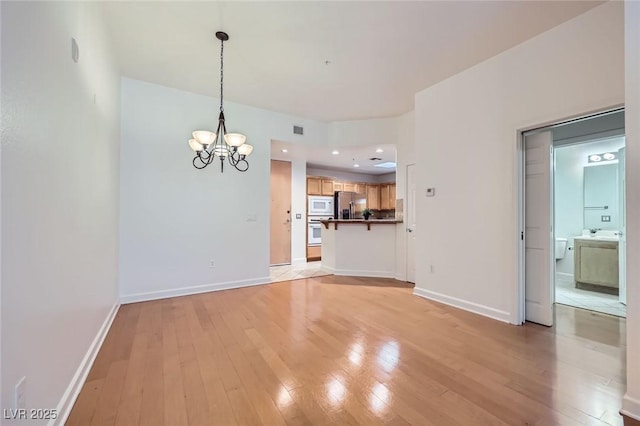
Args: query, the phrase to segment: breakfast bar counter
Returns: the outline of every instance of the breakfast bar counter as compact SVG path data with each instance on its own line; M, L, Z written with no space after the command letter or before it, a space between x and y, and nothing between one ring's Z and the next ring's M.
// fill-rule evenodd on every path
M382 220L330 220L322 221L322 267L336 275L394 278L396 266L396 228L402 221L392 219Z

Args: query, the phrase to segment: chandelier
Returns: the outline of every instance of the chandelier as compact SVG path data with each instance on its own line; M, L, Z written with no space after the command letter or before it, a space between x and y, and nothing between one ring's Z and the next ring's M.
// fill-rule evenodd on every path
M220 58L220 112L218 120L218 126L215 133L207 130L197 130L192 133L193 138L188 141L189 146L195 153L193 160L194 167L201 170L211 164L216 156L220 159L221 169L223 173L224 165L224 160L228 159L229 163L239 171L244 172L248 170L249 166L246 157L251 154L254 147L246 143L246 136L239 133L227 133L225 122L223 99L223 56L224 42L228 40L229 36L224 32L216 32L216 38L221 41Z

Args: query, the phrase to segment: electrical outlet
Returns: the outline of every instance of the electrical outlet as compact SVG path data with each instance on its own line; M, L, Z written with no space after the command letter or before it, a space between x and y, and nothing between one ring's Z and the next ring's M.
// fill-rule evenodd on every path
M24 375L15 386L14 405L15 409L26 409L26 378Z
M211 259L209 265L210 268L214 268L215 266L215 260L213 259Z

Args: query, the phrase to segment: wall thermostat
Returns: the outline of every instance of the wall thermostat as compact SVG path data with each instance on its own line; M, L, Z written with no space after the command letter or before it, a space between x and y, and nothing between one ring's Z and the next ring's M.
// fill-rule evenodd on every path
M434 197L435 195L435 187L431 187L426 189L426 196L429 197Z

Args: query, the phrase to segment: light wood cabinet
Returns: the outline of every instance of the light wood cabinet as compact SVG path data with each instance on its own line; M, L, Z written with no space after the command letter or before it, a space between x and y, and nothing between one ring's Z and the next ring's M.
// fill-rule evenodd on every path
M307 194L310 195L322 195L321 179L317 178L309 177L307 177Z
M334 191L345 191L344 187L346 184L342 182L338 182L334 181Z
M321 258L321 246L307 246L307 261L318 260L322 259Z
M307 195L321 195L330 196L334 195L334 181L330 179L326 179L319 177L307 177Z
M367 208L374 210L380 210L380 189L379 185L366 185L367 204Z
M390 209L391 209L395 210L396 206L396 184L391 184L390 187L389 199L389 203Z
M354 189L356 188L356 184L351 182L345 182L341 185L343 185L343 189L340 190L342 190L352 192L358 192Z
M322 179L321 184L321 195L329 196L333 196L334 194L334 185L335 185L333 180L330 180Z
M383 210L388 210L390 209L389 205L390 195L389 197L390 191L390 187L388 184L384 184L380 186L380 209Z

